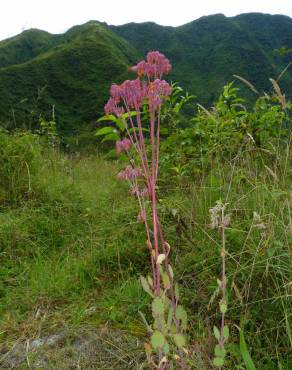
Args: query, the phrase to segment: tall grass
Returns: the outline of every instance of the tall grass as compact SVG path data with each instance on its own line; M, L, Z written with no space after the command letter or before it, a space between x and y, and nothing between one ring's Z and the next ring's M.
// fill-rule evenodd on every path
M115 181L121 165L115 162L110 163L97 156L69 156L43 146L36 137L3 133L0 159L2 179L8 178L1 183L0 220L0 363L3 368L2 355L20 341L70 330L76 331L103 325L122 329L125 335L134 335L143 340L146 334L138 314L138 310L147 310L149 299L140 287L139 276L147 273L147 251L145 247L143 226L136 220L138 208L124 185ZM190 344L191 368L210 369L215 343L211 329L220 322L219 302L221 298L216 280L221 273L221 238L218 231L210 228L210 208L220 199L227 204L227 212L231 214L231 222L226 231L226 262L228 310L226 314L226 321L231 333L226 348L226 368L232 369L245 367L240 352L238 326L243 330L248 349L257 369L291 369L291 256L292 234L291 194L292 166L291 140L287 137L285 146L281 143L265 149L253 147L222 158L220 151L202 159L204 166L197 161L193 171L200 176L176 176L158 184L158 207L166 238L172 247L171 265L182 289L181 298L190 318L188 333ZM58 365L64 360L61 355Z

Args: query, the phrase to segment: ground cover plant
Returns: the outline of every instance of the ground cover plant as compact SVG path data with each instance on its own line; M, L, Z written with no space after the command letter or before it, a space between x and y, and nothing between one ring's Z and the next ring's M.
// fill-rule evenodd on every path
M170 87L166 82L155 82L156 94L152 95L156 113L161 105L161 121L157 120L145 107L145 94L139 109L122 111L112 104L119 116L108 116L100 121L103 126L98 132L98 139L103 138L106 151L118 139L116 150L120 155L110 162L94 152L87 154L65 154L57 146L43 123L38 133L1 131L0 268L0 314L1 368L88 369L131 368L168 367L194 369L291 369L291 256L292 232L291 197L292 164L291 147L291 103L287 101L277 82L272 80L273 92L264 96L255 95L254 107L248 108L240 96L239 82L226 85L213 108L208 110L200 104L191 120L181 119L183 104L191 102L177 86ZM182 338L180 332L167 333L161 313L169 312L172 304L160 301L169 295L172 275L179 287L180 314L189 317ZM149 220L148 238L155 247L155 232L152 226L157 225L157 214L164 239L170 247L149 255L145 239L145 219ZM146 156L154 159L154 170L133 176ZM158 144L156 133L160 121L160 169L156 172ZM146 205L141 209L137 200L137 190L148 196L138 199ZM128 185L116 177L135 180L130 192ZM153 198L149 198L149 189L155 192L156 206L153 214ZM135 69L141 75L147 64L138 64ZM162 280L160 287L153 283L159 275ZM148 277L154 261L154 277ZM155 81L146 77L146 87ZM152 138L156 155L152 156ZM164 339L171 344L168 352ZM123 94L116 85L114 91ZM131 161L124 155L128 150ZM129 122L128 133L124 123ZM166 273L171 265L170 276ZM170 313L170 322L175 320Z

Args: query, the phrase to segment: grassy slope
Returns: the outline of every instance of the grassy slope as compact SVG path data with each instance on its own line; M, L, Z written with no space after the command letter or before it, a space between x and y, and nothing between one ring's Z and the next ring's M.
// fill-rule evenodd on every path
M101 113L111 82L115 81L119 82L128 76L128 68L137 58L136 51L125 41L103 26L93 21L81 27L69 30L66 34L59 38L58 45L40 54L28 62L6 67L0 69L1 85L0 89L2 97L0 104L0 109L3 121L10 120L11 126L15 125L20 126L29 119L34 125L40 113L49 117L54 104L61 133L71 134L85 123L89 123Z
M72 343L80 331L87 333L104 324L123 329L125 334L144 338L145 330L139 319L138 310L146 311L147 298L138 281L138 276L148 271L143 227L136 220L137 206L131 197L127 196L128 188L114 179L119 165L108 163L94 156L71 158L49 151L38 157L35 168L31 165L31 195L27 201L26 180L21 188L24 198L17 204L2 206L0 216L1 277L0 336L2 354L17 343L51 334L68 332L69 337L56 349L43 349L51 369L57 364L65 369L77 364L76 349ZM236 345L238 336L233 324L242 320L251 352L258 368L268 370L281 363L283 369L288 370L291 302L289 304L291 254L289 250L291 239L291 152L287 151L275 155L251 151L238 156L237 161L223 163L211 157L209 165L194 183L183 182L177 185L168 175L168 183L160 186L160 212L166 232L166 237L172 247L172 255L176 278L182 286L182 297L190 317L190 334L199 346L203 359L213 355L208 351L213 345L211 327L219 321L216 302L206 309L216 288L216 279L220 271L220 236L209 228L209 210L219 198L228 201L232 219L231 229L227 233L229 302L228 321L231 327L230 350L233 354L226 367L232 369L241 361ZM253 212L257 212L266 226L264 232L254 226ZM80 367L89 368L88 360L80 351ZM103 369L97 357L90 357L91 365ZM17 191L19 185L14 178L13 190ZM25 168L21 178L28 180ZM181 219L188 226L181 229ZM32 362L35 357L33 351L29 357ZM22 158L15 165L21 165ZM117 356L123 356L119 349ZM117 362L122 370L122 362Z

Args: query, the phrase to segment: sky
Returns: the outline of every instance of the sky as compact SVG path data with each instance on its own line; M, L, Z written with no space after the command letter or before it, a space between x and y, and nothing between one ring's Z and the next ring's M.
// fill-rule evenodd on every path
M197 19L202 16L211 14L222 13L228 16L233 16L241 13L254 12L258 12L274 14L283 14L292 17L292 0L177 0L100 0L0 0L0 40L16 35L26 29L33 28L39 28L54 33L61 33L75 25L84 23L90 20L96 20L116 25L132 22L137 22L152 21L162 25L178 26Z

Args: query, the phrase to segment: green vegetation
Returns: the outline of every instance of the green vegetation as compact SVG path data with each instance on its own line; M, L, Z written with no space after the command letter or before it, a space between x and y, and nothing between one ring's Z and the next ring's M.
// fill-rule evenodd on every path
M32 47L30 59L19 61L12 65L15 60L14 54L19 52L19 45L25 48L28 42L33 45L38 31L23 34L18 37L25 38L25 42L18 39L9 42L5 41L0 50L0 55L4 56L10 52L11 64L0 68L1 92L2 98L0 104L1 119L4 127L11 129L18 127L26 127L33 129L37 126L39 117L43 116L48 120L54 106L58 122L58 129L60 133L68 135L76 135L91 123L94 118L101 113L111 80L121 81L128 76L128 67L137 57L137 52L125 41L104 26L95 22L90 22L83 26L71 29L65 34L54 38L52 42L41 50ZM24 49L23 57L24 59L26 53ZM40 33L39 38L44 34Z
M197 97L198 103L211 105L215 101L223 85L232 79L234 73L242 76L257 86L259 90L268 92L270 88L267 77L276 78L289 60L289 56L281 60L274 50L284 45L289 47L291 43L292 22L291 18L283 16L274 16L258 13L250 13L228 18L221 14L203 17L197 20L179 27L165 27L150 23L137 24L133 23L121 26L112 26L112 29L128 41L144 55L149 50L159 50L169 57L173 65L172 78ZM289 93L292 81L291 72L283 77L283 90Z
M47 119L51 118L51 111L55 105L58 130L65 137L71 136L66 142L72 144L72 137L80 136L80 143L88 143L92 126L96 116L101 114L111 81L120 82L128 76L128 67L147 51L157 49L165 53L173 63L173 72L170 78L178 82L192 94L196 95L198 102L208 107L215 102L222 86L232 79L232 74L238 74L255 84L261 93L270 91L268 77L276 78L291 59L291 55L282 56L274 50L282 50L291 48L292 26L291 18L283 16L259 14L246 14L231 18L219 14L213 16L203 17L193 22L176 28L159 26L153 23L131 24L120 26L111 26L93 21L74 27L62 35L51 35L47 32L36 30L29 30L13 38L0 42L0 89L1 95L0 108L1 124L8 129L25 126L32 129L37 125L40 115ZM280 80L281 88L289 94L292 89L291 70L289 68ZM250 94L246 93L246 97L252 100Z
M230 332L224 351L226 369L242 368L267 370L291 368L291 247L292 243L291 204L292 159L291 144L291 106L275 86L275 94L259 97L252 108L248 110L233 84L228 84L212 110L200 109L192 121L180 124L178 110L172 96L162 121L173 123L162 142L162 164L160 181L158 185L160 218L171 248L171 264L180 286L181 300L188 313L189 369L210 369L218 334L213 335L213 326L219 327L222 309ZM11 134L1 130L0 137L1 178L0 183L0 338L1 368L68 368L137 369L146 361L142 351L147 331L138 314L139 310L147 313L149 298L142 288L138 276L148 274L148 257L143 227L136 219L138 208L127 187L115 179L123 160L109 162L96 154L65 154L53 147L46 137L18 131ZM227 310L219 304L221 291L216 281L221 275L221 235L216 228L211 228L210 211L220 199L225 205L225 211L231 218L225 229L226 252ZM55 345L46 345L34 350L25 350L25 341L48 336L59 333L63 338ZM216 349L217 363L221 363L222 350ZM14 351L24 342L21 355ZM50 134L43 123L43 135ZM100 348L106 348L108 359ZM41 359L46 365L38 365Z

